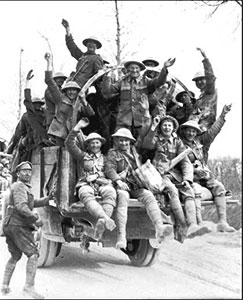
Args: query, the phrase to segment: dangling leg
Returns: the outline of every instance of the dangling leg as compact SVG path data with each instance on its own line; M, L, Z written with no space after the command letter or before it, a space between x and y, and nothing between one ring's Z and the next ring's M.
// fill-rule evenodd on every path
M206 187L210 190L213 195L214 199L214 204L215 202L218 217L217 230L217 231L222 232L234 232L235 230L234 228L227 223L226 210L226 206L225 189L222 183L217 180L213 178L206 182Z
M132 191L131 193L132 195L144 204L148 215L153 224L154 224L156 232L156 238L158 242L162 242L166 236L172 235L171 234L173 230L173 229L172 225L167 224L163 224L161 213L157 201L151 192L145 189L138 189L140 190Z
M87 185L88 186L84 186L79 189L79 198L84 204L89 213L97 219L98 219L97 223L96 223L94 236L96 239L100 239L105 229L112 230L116 227L114 222L111 218L107 216L101 205L97 202L95 197L93 188Z
M124 249L127 247L126 234L127 215L128 205L129 199L130 197L128 192L123 190L117 190L117 212L116 216L117 224L117 239L116 248L119 249Z

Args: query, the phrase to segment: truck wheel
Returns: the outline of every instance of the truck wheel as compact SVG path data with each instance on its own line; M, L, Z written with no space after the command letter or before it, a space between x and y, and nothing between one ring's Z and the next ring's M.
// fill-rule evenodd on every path
M159 251L159 249L156 249L151 246L149 240L147 239L136 239L134 240L128 240L126 249L122 250L125 254L127 254L132 264L139 267L150 266L155 263L158 257Z
M63 244L46 239L42 235L38 244L39 250L38 268L44 267L48 267L52 265L55 261L55 259L58 255L60 253L61 247L59 244Z

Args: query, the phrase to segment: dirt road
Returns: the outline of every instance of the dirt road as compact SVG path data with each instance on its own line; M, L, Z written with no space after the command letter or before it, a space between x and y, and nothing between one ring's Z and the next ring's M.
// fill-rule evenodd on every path
M204 299L215 298L242 299L242 275L241 270L242 266L241 253L241 229L233 234L219 233L213 232L207 235L188 240L181 244L173 240L166 242L162 247L157 263L150 267L140 268L131 266L129 260L125 254L113 248L104 248L93 243L88 254L82 254L78 243L67 244L63 246L55 265L50 268L37 269L36 287L49 299L129 299L167 299L171 298L184 299ZM25 267L26 259L24 256L19 263L12 279L11 286L13 292L6 297L0 296L4 299L26 299L21 291L25 280ZM8 253L4 237L0 237L0 273L2 278L5 263L8 258Z

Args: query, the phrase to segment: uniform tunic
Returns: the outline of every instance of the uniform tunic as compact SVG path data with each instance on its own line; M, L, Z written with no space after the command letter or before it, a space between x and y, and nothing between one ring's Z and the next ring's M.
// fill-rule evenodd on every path
M149 100L148 95L154 92L156 88L157 88L165 83L167 75L167 69L163 68L159 76L153 79L149 79L148 77L142 76L138 78L134 79L128 76L112 84L110 78L104 76L104 81L102 91L105 96L108 97L120 95L120 103L118 109L117 124L117 128L126 127L141 127L150 123L151 121L151 116L149 112ZM145 107L142 106L142 103L145 103Z
M69 79L76 81L79 85L82 88L87 81L95 74L100 70L103 68L103 60L99 54L91 53L86 52L86 53L82 52L80 48L76 45L72 36L73 35L66 35L66 44L72 56L78 61L75 74L71 74L71 78Z

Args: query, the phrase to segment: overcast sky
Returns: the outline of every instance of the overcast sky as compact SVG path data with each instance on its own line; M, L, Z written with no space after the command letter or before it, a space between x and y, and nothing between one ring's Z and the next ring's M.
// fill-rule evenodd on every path
M131 53L136 52L135 58L141 60L147 57L154 57L163 65L164 61L171 57L176 57L176 63L168 71L177 77L191 90L198 95L198 91L191 79L196 72L202 69L202 58L196 47L204 49L212 64L217 80L218 96L218 116L224 104L232 103L232 110L227 116L227 122L211 147L210 157L226 156L241 157L242 129L242 41L241 7L232 1L219 8L211 18L207 16L214 8L201 5L199 1L117 1L120 8L120 19L124 34L122 42L127 44L125 49L128 54L126 59L130 58ZM23 49L22 58L22 76L25 77L29 69L33 69L35 76L32 80L32 95L43 97L46 86L44 82L44 72L47 65L43 55L49 50L48 45L42 35L48 38L54 55L54 65L55 71L61 71L68 75L71 71L75 70L76 62L71 56L65 45L65 30L61 24L62 17L68 20L76 43L85 52L85 48L82 44L83 39L89 36L95 36L104 44L98 53L103 54L113 63L114 59L116 26L114 12L114 1L0 1L1 16L0 21L1 34L0 67L1 90L0 99L1 106L0 129L0 136L8 140L16 126L19 94L19 68L20 50Z

